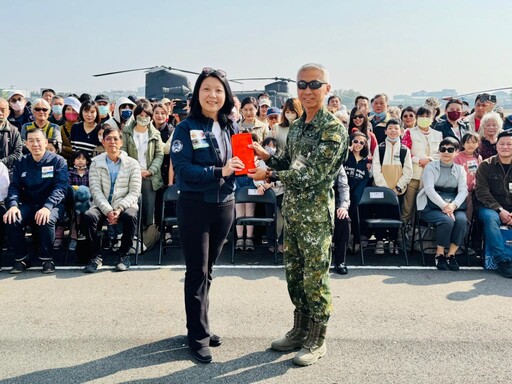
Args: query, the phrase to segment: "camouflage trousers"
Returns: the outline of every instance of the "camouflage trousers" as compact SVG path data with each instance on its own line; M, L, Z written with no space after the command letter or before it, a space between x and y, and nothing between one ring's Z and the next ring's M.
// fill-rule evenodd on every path
M329 281L329 270L331 258L330 248L332 236L333 226L331 222L309 223L294 221L285 221L285 242L284 257L285 269L288 291L292 302L297 310L311 317L316 321L324 323L328 322L332 308L332 302Z

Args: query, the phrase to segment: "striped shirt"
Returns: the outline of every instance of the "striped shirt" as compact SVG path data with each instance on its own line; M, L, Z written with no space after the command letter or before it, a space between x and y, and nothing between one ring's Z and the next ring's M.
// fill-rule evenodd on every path
M94 151L97 146L101 144L98 138L98 131L100 130L100 126L96 125L94 129L90 132L86 134L84 127L84 123L80 122L73 125L71 131L70 140L73 151L75 152L80 150L86 152L91 158Z

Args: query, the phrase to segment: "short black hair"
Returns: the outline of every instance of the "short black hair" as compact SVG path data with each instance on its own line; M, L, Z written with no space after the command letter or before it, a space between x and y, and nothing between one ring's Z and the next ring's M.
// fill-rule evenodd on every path
M429 108L424 106L421 106L417 109L416 114L417 118L419 116L426 115L430 117L431 117L433 113L432 109Z
M446 136L439 144L439 150L442 146L446 145L450 145L452 146L457 150L459 150L460 145L459 140L453 137L449 136Z
M355 100L355 106L357 106L358 101L362 99L363 100L365 100L369 102L369 98L365 96L361 95L360 95L356 97Z
M84 157L86 161L86 165L89 166L91 163L91 158L88 153L82 150L79 150L72 153L71 162L74 163L74 162L78 157L82 156Z
M499 141L500 138L505 137L512 137L512 130L506 130L504 131L503 131L498 135L497 140Z
M103 139L104 139L109 135L114 132L118 132L119 135L122 139L122 134L121 130L117 127L113 126L109 126L105 128L103 134Z
M135 118L143 112L145 112L148 116L152 118L153 116L153 108L150 102L139 102L136 106L133 113L134 118Z
M96 105L92 100L90 100L81 104L81 106L79 112L79 119L84 122L83 113L85 111L87 111L91 109L95 109L96 110L96 114L95 123L98 124L100 123L101 119L98 107Z
M402 127L402 123L399 119L395 119L393 118L389 120L388 121L386 124L386 129L387 129L389 125L400 125L398 126Z

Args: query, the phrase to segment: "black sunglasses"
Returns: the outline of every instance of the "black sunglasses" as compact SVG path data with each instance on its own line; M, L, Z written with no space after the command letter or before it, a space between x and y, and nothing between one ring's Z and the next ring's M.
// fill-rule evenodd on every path
M220 77L226 77L227 75L225 71L223 70L218 69L214 69L210 67L204 67L202 71L203 74L208 75L215 74L219 76Z
M327 84L326 82L322 82L317 80L315 80L308 82L301 80L297 82L297 85L298 89L303 90L304 90L308 87L312 90L316 90L322 87L322 85Z
M478 99L478 101L483 102L492 101L490 102L496 103L497 101L496 95L490 95L482 94Z
M358 118L359 119L364 119L365 116L361 114L362 115L354 115L354 119Z
M453 153L455 152L455 148L453 147L440 147L439 150L439 152L443 153L447 152L449 153Z
M46 112L50 110L46 108L42 108L36 107L33 109L37 112Z

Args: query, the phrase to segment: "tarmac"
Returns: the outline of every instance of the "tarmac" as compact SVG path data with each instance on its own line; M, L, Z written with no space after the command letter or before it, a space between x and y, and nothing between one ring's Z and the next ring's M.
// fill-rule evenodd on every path
M207 365L197 363L192 359L187 346L183 294L184 267L179 248L172 249L164 258L163 266L156 265L157 250L141 255L138 265L123 273L116 273L108 266L91 275L82 273L79 266L58 266L55 275L42 275L40 268L32 268L20 275L11 275L5 270L0 273L0 383L382 383L511 383L512 329L511 281L478 266L466 267L459 272L439 271L431 266L423 267L418 255L411 255L411 266L407 269L401 256L368 257L367 262L377 266L361 267L357 256L349 258L349 275L331 274L333 309L327 336L328 354L311 367L296 367L291 361L295 352L279 353L268 349L272 340L283 335L292 326L293 308L287 293L282 258L276 266L272 255L264 249L237 253L234 266L230 261L230 249L228 245L216 265L210 297L210 321L213 332L223 337L223 345L213 350L214 361Z

